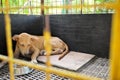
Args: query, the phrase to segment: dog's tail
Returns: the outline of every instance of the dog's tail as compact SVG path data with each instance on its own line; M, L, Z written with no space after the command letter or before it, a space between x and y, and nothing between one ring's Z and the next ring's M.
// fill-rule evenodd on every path
M59 56L59 60L61 60L69 51L68 47L66 43L64 43L65 47L65 49L63 53Z

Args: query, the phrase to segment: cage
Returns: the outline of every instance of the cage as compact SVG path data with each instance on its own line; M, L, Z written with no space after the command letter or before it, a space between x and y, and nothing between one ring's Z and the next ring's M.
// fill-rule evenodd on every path
M119 9L119 5L120 1L118 0L0 0L0 25L1 23L0 32L0 59L8 61L9 64L7 64L1 68L0 69L0 80L120 80L119 72L119 16L120 14ZM34 35L43 35L45 39L48 43L45 48L48 54L46 57L46 61L42 61L43 57L39 59L38 60L38 64L34 64L29 62L25 60L20 60L24 58L17 59L13 58L13 52L15 49L16 42L12 41L12 37L13 35L23 33L21 32L25 32ZM65 61L68 61L67 68L54 64L55 60L54 59L52 60L50 55L51 49L51 45L49 45L49 39L51 36L55 36L59 37L63 40L65 41L68 46L70 51L65 57L69 54L71 53L72 58L68 56L68 58L64 58L63 62L59 64L61 65L62 63L64 67L65 65ZM34 69L33 71L29 73L24 75L14 76L14 69L13 67L14 63L27 66ZM68 67L72 66L69 62L75 63L74 64L72 68L72 69ZM70 60L78 60L78 62L73 62ZM78 69L75 69L77 65L79 65L80 64L82 64L76 68ZM93 56L89 58L88 56ZM71 51L75 51L76 52L71 52ZM76 55L75 57L72 55ZM80 61L80 60L84 62L80 62Z

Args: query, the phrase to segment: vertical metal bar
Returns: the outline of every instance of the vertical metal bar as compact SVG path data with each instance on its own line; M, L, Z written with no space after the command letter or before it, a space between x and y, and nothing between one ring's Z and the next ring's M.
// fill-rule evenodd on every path
M82 13L82 8L83 10L82 4L83 6L83 0L81 0L81 15Z
M0 0L0 5L2 8L2 0Z
M65 0L65 5L68 5L69 2L67 1L69 0ZM67 15L69 11L67 8L66 11Z
M96 0L94 0L94 15L96 12L96 8L95 3L96 5Z
M53 0L52 0L52 6L55 6L53 4L54 4ZM52 14L54 14L54 9L52 9Z
M41 11L41 15L44 15L44 8L42 6ZM44 6L44 0L41 0L41 5Z
M62 8L62 14L65 14L65 10L66 9ZM65 0L62 0L63 7L65 4Z
M35 14L37 14L37 8L35 8ZM35 7L36 5L37 7L37 0L35 0L35 5L36 3Z
M89 0L87 0L87 9L86 13L89 14L89 6L88 8L89 4Z
M26 9L23 9L23 13L24 15L24 10ZM24 0L22 1L23 3L24 5Z
M19 0L18 1L18 6L19 8L20 4ZM19 10L18 13L19 15Z
M10 80L14 80L14 75L13 62L13 53L12 49L13 51L12 47L12 43L11 39L12 41L11 36L11 26L10 22L9 9L9 4L8 0L5 0L6 4L6 11L5 14L6 12L5 17L6 28L5 26L6 34L7 47L8 51L9 63L10 76Z
M56 6L57 6L57 0L55 0ZM57 13L57 8L56 9L56 15Z
M3 1L1 0L1 8L3 8ZM3 9L1 13L3 14Z
M77 15L77 10L78 8L75 9L76 11L75 11ZM76 5L78 5L77 0L76 1Z
M46 9L44 14L49 14L49 8ZM50 4L50 0L47 0L46 4L47 3L48 6Z
M30 0L29 3L30 7L29 10L29 14L33 14L31 6L32 6L32 1Z
M51 47L50 40L51 36L49 22L49 16L47 14L45 17L45 25L44 34L45 46L44 44L45 48L45 49L47 53L46 60L47 58L46 63L47 68L49 68L51 67L50 59ZM47 79L45 80L50 80L50 73L49 69L46 69L46 77Z
M72 0L69 0L69 6L72 6ZM73 8L70 8L71 12L72 15L74 10Z
M11 7L11 5L14 5L9 1L11 0L8 0L9 6L10 9ZM9 9L10 14L11 12L11 10Z
M57 0L55 0L56 6L57 6ZM57 13L57 8L56 9L56 15Z
M119 10L120 5L118 4L120 4L120 0L117 0L117 2L115 6L117 7L115 8L117 8L115 13L114 14L112 20L113 18L112 30L110 48L110 80L120 80L120 21L119 23L120 19L120 8Z
M50 68L51 66L50 59L51 49L50 40L51 36L50 29L49 18L48 13L49 15L49 9L50 8L46 9L45 18L45 26L43 34L44 34L44 42L45 40L44 46L47 54L46 58L47 60L46 59L46 64L47 68ZM49 69L46 69L46 80L50 80L50 73ZM47 1L48 3L48 0ZM49 0L49 2L50 2L50 1Z

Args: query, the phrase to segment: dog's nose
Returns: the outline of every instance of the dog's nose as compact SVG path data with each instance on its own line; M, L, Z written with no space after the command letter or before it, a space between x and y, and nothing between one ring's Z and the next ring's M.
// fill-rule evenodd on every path
M29 50L25 51L24 53L28 55L29 54L30 54Z
M26 53L25 52L25 56L32 55L32 53L30 52Z

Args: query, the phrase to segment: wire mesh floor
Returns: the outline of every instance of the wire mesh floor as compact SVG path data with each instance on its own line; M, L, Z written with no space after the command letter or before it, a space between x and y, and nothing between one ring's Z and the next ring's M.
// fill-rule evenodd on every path
M16 76L15 75L15 80L46 80L46 76L45 72L41 71L33 70L32 72L24 75ZM8 70L8 66L7 64L4 68L3 67L1 71L0 69L0 80L9 80L10 78ZM57 75L53 74L51 74L51 80L72 80L64 77L61 77Z
M105 80L108 78L109 71L109 67L108 63L109 65L109 60L105 58L96 58L92 60L88 63L79 69L77 72L78 73L87 74L85 75L96 77L101 78ZM24 75L19 76L15 76L15 80L46 80L45 72L41 71L34 70L34 71L31 72L31 73ZM8 69L8 65L6 65L6 66L0 69L0 80L9 80L10 78ZM53 74L51 74L51 80L73 80L68 78L67 78Z
M83 73L81 74L86 74L87 75L96 77L104 79L104 80L108 79L109 71L109 60L105 58L96 58L96 59L91 61L78 70L78 72Z

